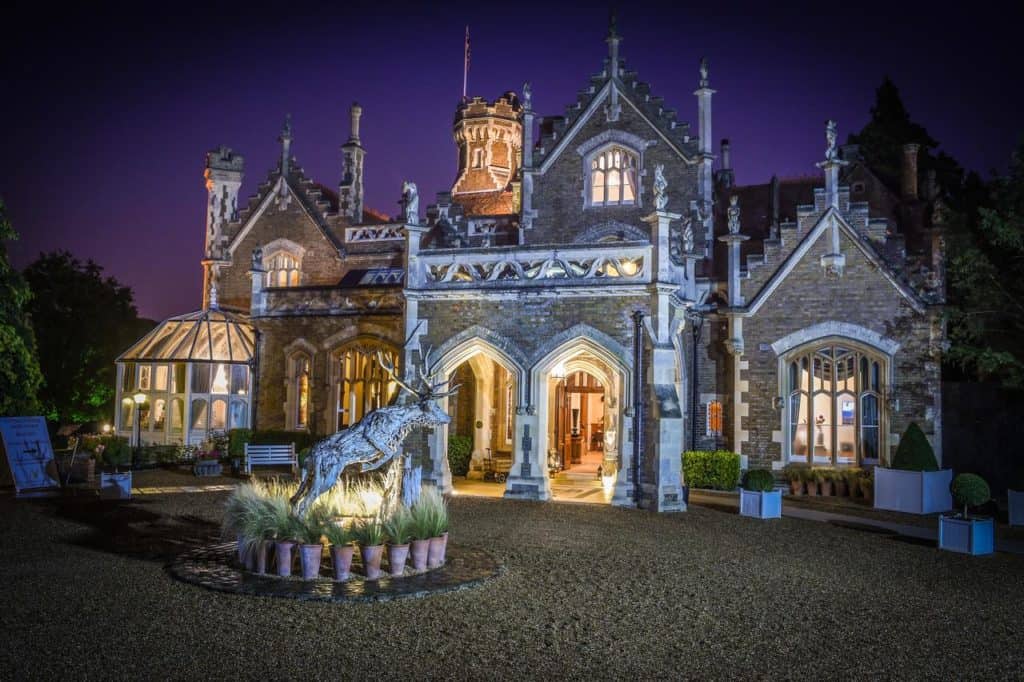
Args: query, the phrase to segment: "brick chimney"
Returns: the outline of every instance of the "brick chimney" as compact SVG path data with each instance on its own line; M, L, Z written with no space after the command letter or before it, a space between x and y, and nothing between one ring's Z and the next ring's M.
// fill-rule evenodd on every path
M901 187L903 199L917 199L919 195L918 192L918 157L919 145L911 143L903 145L903 155L901 179Z

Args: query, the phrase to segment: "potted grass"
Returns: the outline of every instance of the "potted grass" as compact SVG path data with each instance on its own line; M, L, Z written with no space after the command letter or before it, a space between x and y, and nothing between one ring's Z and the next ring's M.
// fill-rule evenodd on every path
M413 523L411 514L407 507L399 505L397 509L384 524L384 530L388 540L388 552L390 575L395 578L403 575L406 562L409 554L410 542L413 532Z
M873 470L862 470L859 476L859 487L862 496L868 504L873 504L875 493L875 475Z
M788 480L790 487L791 495L798 496L803 494L803 477L802 468L794 465L789 465L784 468L784 473Z
M440 491L434 486L423 491L415 506L419 506L421 513L427 517L431 534L428 550L427 568L436 568L444 564L448 534L448 513L446 503Z
M259 513L259 509L265 500L253 485L245 484L236 487L229 496L225 506L222 525L225 537L235 536L237 543L237 555L240 563L245 564L247 556L247 549L251 548L251 543L247 542L248 521L251 516Z
M354 536L352 531L339 522L331 520L324 523L322 530L324 535L330 544L330 553L335 581L344 581L349 579L352 559L355 549L352 543Z
M818 472L813 468L804 468L802 471L802 478L806 488L806 492L808 496L817 496L819 491L818 478Z
M305 520L297 519L297 536L300 543L300 560L303 580L309 580L316 579L319 575L323 551L323 544L324 526L319 514L310 514Z
M743 486L740 491L740 515L763 519L781 517L782 492L775 489L775 481L770 471L764 470L750 470L746 475Z
M304 529L302 521L294 516L286 498L274 497L269 500L269 504L273 512L273 527L272 534L277 575L281 577L290 577L292 573L292 566L294 562L293 551L298 542L298 538L303 534Z
M862 470L856 467L852 467L843 471L842 473L848 490L848 494L851 499L860 497L860 481Z
M951 494L958 507L962 507L962 511L951 515L940 515L938 545L940 549L974 555L983 555L992 554L994 550L994 526L993 519L989 517L971 517L968 513L969 507L977 507L989 501L991 497L989 486L985 480L977 474L959 474L951 485Z
M832 471L833 479L833 484L835 495L841 497L845 497L849 495L849 488L847 483L846 472L843 470L837 469Z
M373 518L357 524L354 529L354 537L360 548L364 571L366 578L372 580L378 579L382 573L380 567L383 550L384 536L384 531L381 523Z
M815 469L821 496L833 496L833 482L834 478L833 474L833 470L825 468Z
M252 508L244 515L239 531L244 540L244 547L243 552L248 570L265 575L269 550L276 528L276 518L275 511L267 498L257 498L254 502Z
M414 503L410 510L412 524L411 531L412 535L410 555L413 571L423 571L427 569L430 539L434 531L434 521L426 506Z

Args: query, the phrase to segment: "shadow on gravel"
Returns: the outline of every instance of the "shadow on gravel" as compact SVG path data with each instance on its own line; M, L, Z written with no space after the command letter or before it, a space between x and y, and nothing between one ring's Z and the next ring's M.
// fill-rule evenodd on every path
M830 520L828 523L833 526L841 528L876 534L894 536L898 534L894 531L869 524L855 522L834 520Z
M190 515L167 516L146 509L148 501L134 500L130 502L71 497L45 501L40 504L56 517L89 526L86 531L65 536L64 541L69 544L136 558L167 563L184 552L220 539L220 525L198 517Z
M937 542L933 539L922 538L900 535L895 535L889 539L891 539L895 541L911 545L935 548Z

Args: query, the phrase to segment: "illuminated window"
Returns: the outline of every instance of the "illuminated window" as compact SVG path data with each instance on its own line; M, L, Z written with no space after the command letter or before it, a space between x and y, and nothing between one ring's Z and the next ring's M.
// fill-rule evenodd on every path
M295 429L304 429L308 428L310 394L310 362L307 356L300 356L295 359L295 422Z
M205 429L207 424L207 413L208 405L206 400L200 399L192 400L191 407L191 429L195 430L200 429Z
M181 433L184 421L184 403L180 398L176 398L171 401L171 406L170 410L171 414L171 433Z
M245 428L248 426L247 405L246 401L236 399L231 401L230 418L230 428Z
M825 464L856 464L860 462L877 462L881 448L882 406L884 358L843 343L828 343L792 353L786 362L788 450L790 461Z
M283 251L279 251L269 257L266 263L266 287L285 287L298 286L300 282L300 262L294 255Z
M633 153L622 147L614 146L604 149L591 158L590 170L589 206L633 205L635 201L637 158Z
M153 419L153 431L163 431L165 426L166 410L166 403L164 399L159 399L154 402Z
M151 365L139 365L139 381L138 388L141 390L150 390L151 386Z
M707 436L717 437L721 436L723 432L723 418L722 403L719 401L710 401L707 406Z
M155 373L154 390L166 391L168 387L168 366L161 364L155 366Z
M228 393L229 384L228 383L228 366L222 363L216 365L213 373L212 392L222 394Z
M219 399L212 402L212 411L210 425L211 429L218 429L222 430L227 428L227 406L226 401Z
M333 373L336 382L335 391L337 410L337 420L336 425L338 430L352 426L370 411L379 407L389 405L398 393L398 387L381 367L375 354L380 351L388 363L398 366L398 354L389 347L373 344L360 344L342 349L333 358Z

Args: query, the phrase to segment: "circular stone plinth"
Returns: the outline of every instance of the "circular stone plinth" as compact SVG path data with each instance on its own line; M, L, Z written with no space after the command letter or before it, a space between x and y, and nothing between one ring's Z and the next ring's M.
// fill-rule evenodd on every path
M401 577L384 576L376 580L368 580L354 572L346 582L336 582L328 577L306 580L251 573L238 567L235 542L204 546L183 554L171 563L167 570L177 579L213 590L232 593L328 602L363 602L413 598L470 588L479 585L504 573L505 567L483 550L448 544L445 565L422 573L409 573ZM321 575L328 575L330 568L329 561L325 560L321 567Z

